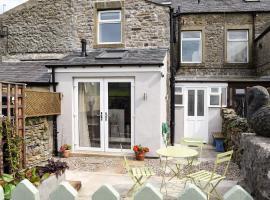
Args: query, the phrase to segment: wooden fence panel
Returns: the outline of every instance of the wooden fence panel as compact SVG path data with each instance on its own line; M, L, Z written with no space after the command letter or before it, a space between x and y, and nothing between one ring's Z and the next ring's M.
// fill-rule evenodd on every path
M58 115L61 114L61 94L59 93L47 92L30 90L26 90L25 92L26 96L25 100L26 112L26 117L46 116Z

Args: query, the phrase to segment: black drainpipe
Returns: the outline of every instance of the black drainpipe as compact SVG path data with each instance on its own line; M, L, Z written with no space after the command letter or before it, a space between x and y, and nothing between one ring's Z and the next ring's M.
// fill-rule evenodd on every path
M176 50L174 44L175 46L176 40L176 25L178 17L180 17L180 8L179 6L177 12L174 12L174 8L170 7L170 65L171 63L170 72L171 73L170 84L171 101L170 108L170 119L171 117L170 124L170 133L171 139L170 137L171 143L171 145L174 145L175 141L175 81L176 71L179 69L180 65L178 62L180 60L179 55L180 57L179 53L176 53L175 50ZM177 65L175 62L175 55L177 55Z
M55 114L53 117L53 151L55 156L58 156L58 141L57 134L58 136L57 125L57 117ZM55 75L55 69L56 68L52 67L52 80L53 88L53 92L56 92L56 88Z
M170 134L171 132L170 137L171 145L174 145L175 137L175 74L174 55L174 43L175 35L175 31L174 27L175 27L174 21L175 23L174 16L174 8L170 7L170 60L171 64L170 71L171 76L170 79L170 88L171 98L170 107Z

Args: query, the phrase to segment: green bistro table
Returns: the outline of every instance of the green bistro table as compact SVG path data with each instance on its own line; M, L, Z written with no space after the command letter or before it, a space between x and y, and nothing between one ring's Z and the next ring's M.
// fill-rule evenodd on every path
M172 170L168 165L168 158L180 158L185 159L188 161L187 164L188 166L186 167L190 168L194 159L194 158L198 156L198 151L195 150L185 146L169 146L160 149L156 151L157 154L161 156L166 158L164 166L164 171L161 184L160 191L161 191L164 186L167 194L167 192L165 180L165 172L168 166L173 172L174 174L169 180L173 179L175 177L180 178L181 167L180 164L176 164L176 171Z

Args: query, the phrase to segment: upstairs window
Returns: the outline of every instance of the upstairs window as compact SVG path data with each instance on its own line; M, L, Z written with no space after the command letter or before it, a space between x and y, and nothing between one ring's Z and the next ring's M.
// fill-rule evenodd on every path
M248 42L249 35L248 30L229 30L227 33L227 62L230 63L248 63L249 61L248 59L249 55Z
M202 61L202 36L201 31L183 31L181 34L181 62L184 63L201 63Z
M117 44L122 42L122 30L121 11L119 10L112 10L108 11L99 11L98 14L98 43L101 44Z

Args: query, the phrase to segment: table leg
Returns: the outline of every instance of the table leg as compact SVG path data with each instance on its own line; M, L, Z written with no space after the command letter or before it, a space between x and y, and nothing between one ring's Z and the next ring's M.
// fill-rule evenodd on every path
M165 178L166 171L168 162L168 158L166 157L163 171L162 181L160 189L160 192L162 192L162 188L165 187L166 194L167 196L167 187L166 183ZM161 164L162 166L162 163Z

